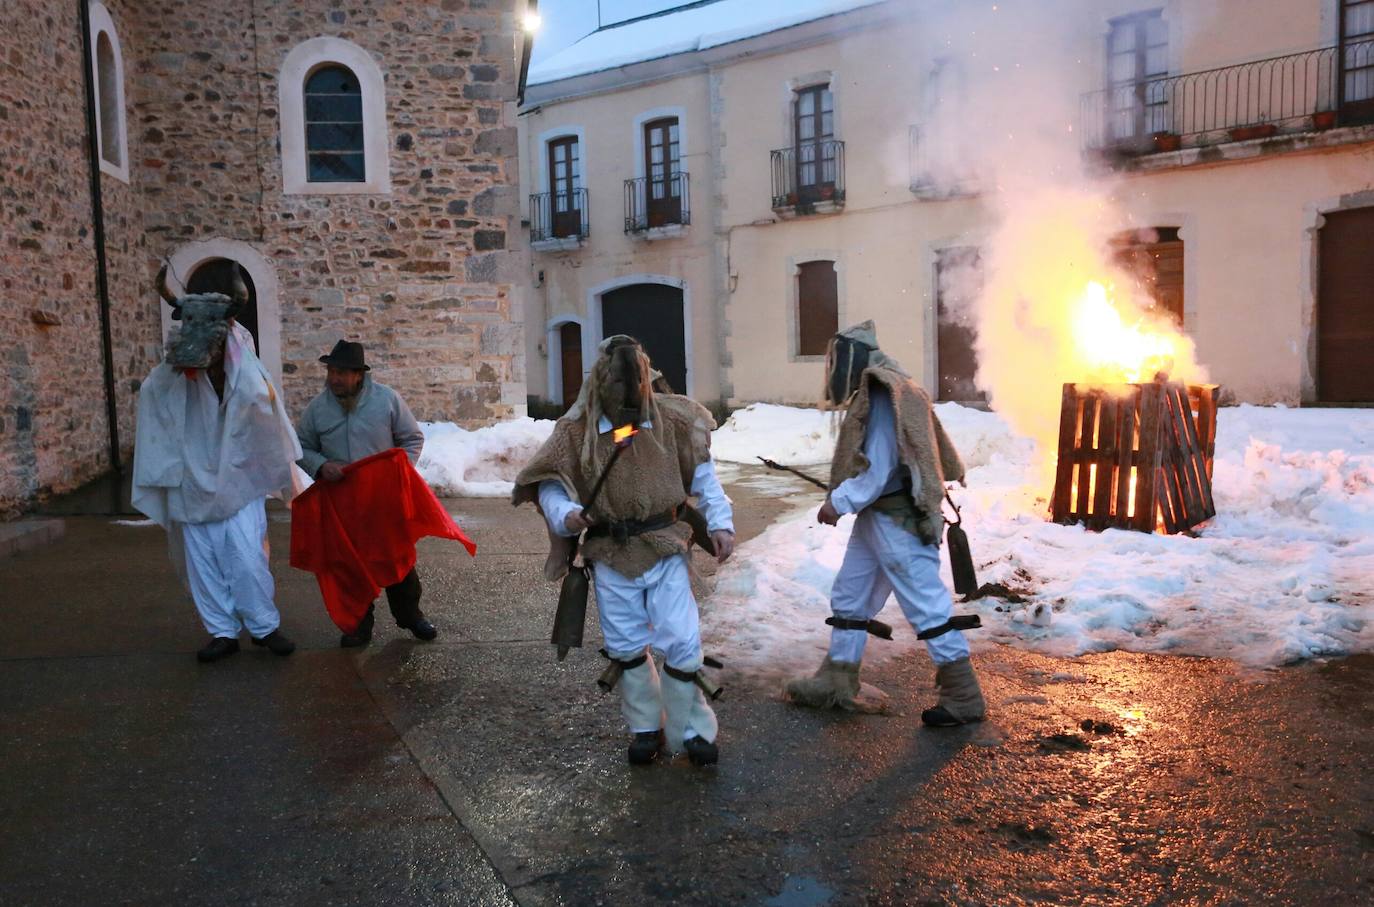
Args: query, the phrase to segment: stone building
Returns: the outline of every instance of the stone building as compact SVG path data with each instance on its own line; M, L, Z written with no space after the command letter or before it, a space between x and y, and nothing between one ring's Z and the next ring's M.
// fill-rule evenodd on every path
M301 409L323 380L316 358L342 337L366 342L375 374L401 391L420 418L480 423L524 409L523 317L511 292L513 216L518 215L514 105L526 43L516 31L524 0L88 0L7 0L0 9L0 316L0 513L15 513L46 494L70 489L109 470L112 458L128 459L139 381L158 360L168 313L153 289L159 263L170 263L173 290L222 288L234 262L247 273L256 311L245 320L294 411ZM88 113L94 125L95 149L88 141Z
M611 24L531 67L521 118L521 177L531 231L533 280L518 290L527 301L530 404L566 405L600 337L617 330L641 331L683 390L723 408L755 401L810 403L819 390L825 339L837 326L875 317L885 346L944 400L977 397L974 335L962 315L1012 189L973 167L996 147L1009 174L1046 134L1064 151L1055 163L1108 185L1119 215L1113 239L1161 307L1180 323L1215 379L1245 402L1374 402L1374 2L1363 0L1009 0L994 4L926 3L913 0L800 0L787 4L714 0Z

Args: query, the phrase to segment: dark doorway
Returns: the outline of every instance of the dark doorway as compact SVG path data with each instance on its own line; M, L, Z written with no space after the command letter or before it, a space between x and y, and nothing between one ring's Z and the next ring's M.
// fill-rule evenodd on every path
M627 286L605 293L601 298L603 336L626 334L634 337L642 343L655 368L661 372L676 394L687 393L687 366L685 344L683 306L683 292L681 288L655 283L644 283Z
M232 296L233 275L238 263L228 259L218 258L208 260L195 269L187 282L186 287L188 293L219 293ZM238 269L248 290L249 303L236 320L251 333L257 354L261 348L259 329L256 290L252 279L245 268Z
M987 396L976 384L977 359L975 351L976 331L976 305L982 290L982 270L979 249L971 247L957 247L939 250L936 261L937 307L937 339L936 364L938 400L971 403L985 403Z
M580 391L583 377L582 340L582 326L575 322L568 322L559 327L559 341L562 395L562 405L565 410L575 402Z
M1316 324L1317 334L1317 394L1319 403L1374 403L1374 207L1326 213L1319 235L1319 281Z

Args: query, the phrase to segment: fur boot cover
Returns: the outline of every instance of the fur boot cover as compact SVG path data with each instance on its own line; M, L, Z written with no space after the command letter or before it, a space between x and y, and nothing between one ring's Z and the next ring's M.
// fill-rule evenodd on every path
M986 707L979 683L969 658L965 657L953 662L937 666L936 680L939 696L936 707L923 713L923 720L933 725L965 724L980 721L985 717ZM951 720L940 720L946 716Z
M663 725L663 710L660 678L653 658L648 658L643 664L622 673L618 683L622 699L622 713L631 732L651 731L660 729ZM636 657L636 653L630 653L629 657Z
M874 714L885 712L887 707L886 693L859 680L860 664L835 661L827 656L814 675L794 678L785 685L785 696L796 705L819 709L837 708L846 711Z
M718 723L714 712L701 689L693 682L680 680L665 674L662 680L662 693L666 719L664 728L667 744L673 754L682 753L684 741L689 729L693 736L698 736L708 742L715 742L718 731Z

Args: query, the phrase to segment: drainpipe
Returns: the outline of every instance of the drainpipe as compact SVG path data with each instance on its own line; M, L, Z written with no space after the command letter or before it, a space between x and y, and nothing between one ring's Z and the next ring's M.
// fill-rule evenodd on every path
M99 306L110 465L116 476L122 472L114 373L104 218L101 185L100 156L97 129L97 102L93 58L94 54L88 0L76 0L81 28L84 83L86 98L86 113L94 246L96 258L96 277Z

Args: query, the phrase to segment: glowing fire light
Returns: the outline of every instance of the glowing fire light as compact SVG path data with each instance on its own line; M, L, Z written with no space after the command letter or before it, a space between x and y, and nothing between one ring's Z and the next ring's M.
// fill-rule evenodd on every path
M626 424L613 430L613 440L616 445L628 444L638 432L636 428L631 424Z
M1172 370L1179 351L1173 334L1148 323L1144 316L1129 325L1109 297L1106 287L1097 281L1090 281L1070 312L1070 325L1074 342L1079 349L1081 361L1087 372L1083 377L1089 382L1136 383L1154 380L1157 374L1168 375Z

